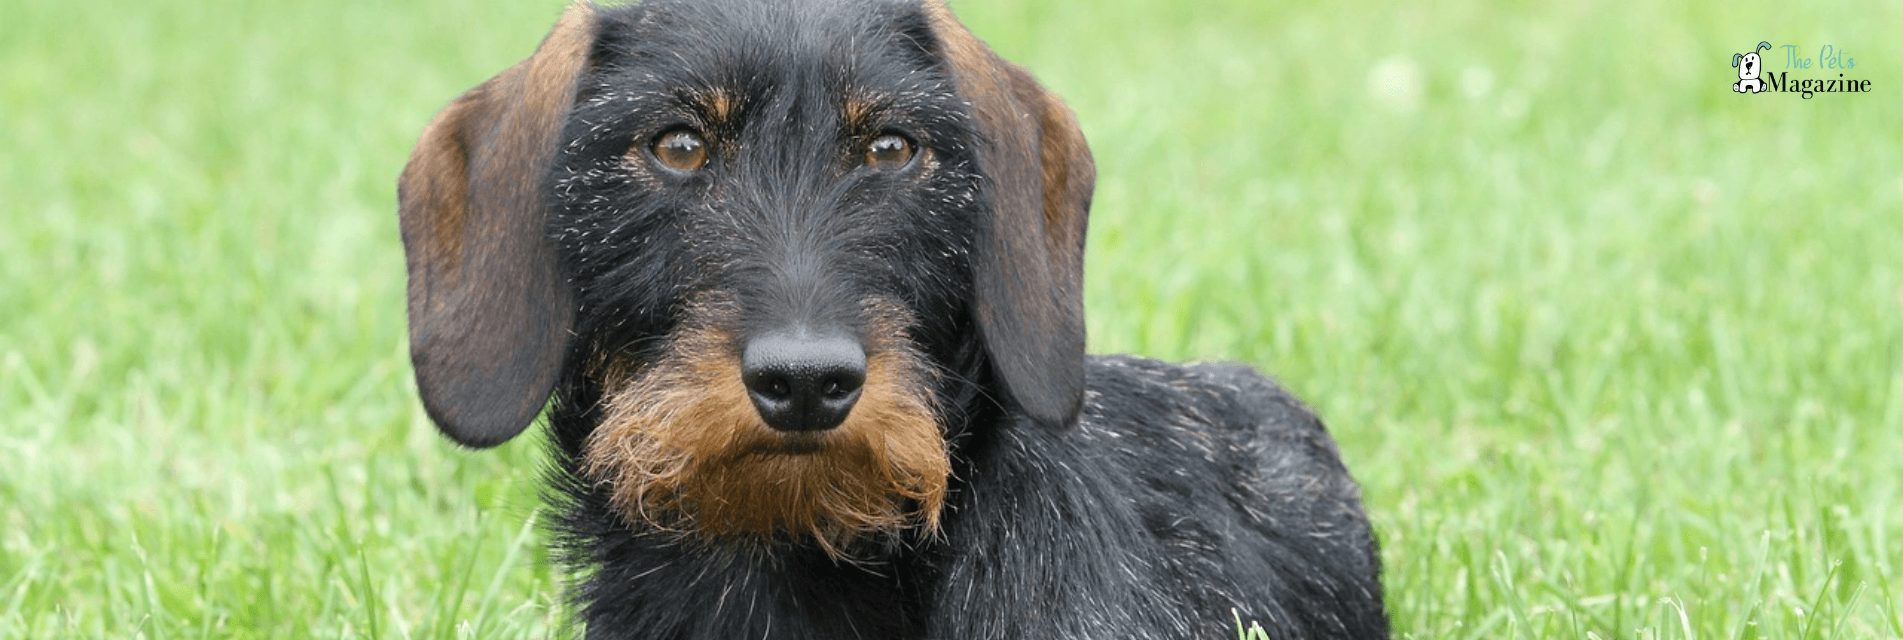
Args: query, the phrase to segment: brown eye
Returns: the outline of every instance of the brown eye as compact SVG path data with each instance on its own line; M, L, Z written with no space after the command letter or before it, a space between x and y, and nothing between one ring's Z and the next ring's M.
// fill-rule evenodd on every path
M865 164L869 167L879 170L892 170L906 166L916 154L912 141L902 136L894 134L886 134L876 138L867 146Z
M655 158L667 168L682 172L693 172L702 168L706 163L708 156L707 145L700 135L692 131L681 129L677 129L662 134L654 142L652 152Z

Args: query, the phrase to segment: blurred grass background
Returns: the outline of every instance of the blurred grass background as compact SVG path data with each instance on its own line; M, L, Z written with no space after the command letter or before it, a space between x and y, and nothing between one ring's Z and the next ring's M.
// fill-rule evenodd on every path
M1383 535L1390 608L1399 636L1421 638L1903 637L1903 99L1898 3L1685 2L1431 3L1096 0L957 0L968 24L1071 101L1090 136L1102 174L1092 224L1088 287L1093 348L1165 357L1246 359L1279 376L1330 420ZM0 583L0 637L538 637L562 632L561 582L535 530L539 436L484 453L461 452L434 434L413 397L404 342L402 258L395 228L393 181L424 121L449 98L532 51L562 3L199 0L117 3L11 0L0 11ZM1734 96L1730 55L1761 41L1847 48L1872 94Z

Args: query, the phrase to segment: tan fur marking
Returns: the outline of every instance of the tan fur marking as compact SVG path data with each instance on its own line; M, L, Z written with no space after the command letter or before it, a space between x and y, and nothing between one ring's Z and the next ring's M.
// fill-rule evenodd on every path
M737 350L730 335L710 329L725 312L720 303L700 303L662 360L643 370L631 372L608 365L602 375L610 389L604 419L586 444L582 469L587 478L610 485L612 503L627 519L677 533L760 541L787 535L811 539L836 558L847 559L848 543L865 536L920 525L924 533L936 532L949 474L948 452L924 389L926 375L917 357L904 347L903 324L895 308L879 308L868 359L867 385L843 425L819 434L781 434L764 425L749 400L740 375Z
M845 100L842 109L843 118L849 130L857 130L863 127L871 115L874 104L862 96L848 95Z
M1094 185L1094 165L1090 160L1088 148L1075 116L1066 104L1047 93L1039 90L1039 120L1043 133L1040 158L1044 180L1044 220L1053 237L1051 249L1062 260L1080 260L1084 227L1080 220L1086 213L1086 205Z
M411 257L426 272L455 276L454 266L461 260L467 204L467 150L458 138L465 122L477 108L475 96L485 84L442 109L428 123L400 179L405 204L413 209L436 214L405 217L403 224L418 228L416 254Z
M736 105L735 99L731 92L724 89L716 89L708 95L707 105L714 120L724 122L730 119Z

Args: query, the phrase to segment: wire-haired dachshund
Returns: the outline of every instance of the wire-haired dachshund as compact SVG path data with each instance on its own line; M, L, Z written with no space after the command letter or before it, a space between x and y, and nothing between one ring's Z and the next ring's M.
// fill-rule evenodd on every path
M575 571L573 595L589 638L939 638L1208 638L1235 633L1235 616L1260 622L1275 639L1387 636L1377 548L1354 483L1320 420L1277 385L1242 365L1172 365L1133 357L1086 357L1081 255L1096 170L1073 113L1021 68L999 58L936 0L651 0L630 6L572 5L532 55L454 100L427 125L399 181L400 228L407 256L410 339L417 384L428 414L450 439L473 448L500 444L548 412L556 554Z

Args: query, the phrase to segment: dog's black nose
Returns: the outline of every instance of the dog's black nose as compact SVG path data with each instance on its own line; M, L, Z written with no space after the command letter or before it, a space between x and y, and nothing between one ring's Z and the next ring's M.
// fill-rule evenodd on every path
M743 380L754 405L765 422L776 430L795 432L823 431L837 427L843 422L860 396L866 376L866 356L858 341L845 337L814 337L775 333L751 339L746 346L742 358Z

